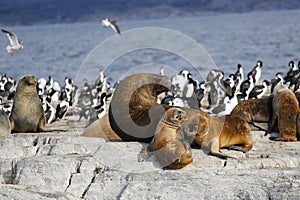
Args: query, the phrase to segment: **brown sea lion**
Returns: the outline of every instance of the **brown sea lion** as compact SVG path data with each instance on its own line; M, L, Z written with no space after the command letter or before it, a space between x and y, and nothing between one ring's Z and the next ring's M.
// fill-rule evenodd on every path
M203 111L200 109L186 108L182 107L181 109L186 112L186 116L187 115L189 119L195 116L199 116L200 117L201 115L201 119L204 119L198 122L202 125L198 127L201 129L202 126L202 128L206 128L207 126L207 120L209 120L210 120L211 116L207 113ZM190 144L192 148L194 147L198 147L198 144L195 143L195 141L193 141L193 138L189 137L187 138L186 138ZM205 118L206 120L204 120Z
M127 141L150 142L152 139L155 132L156 125L165 111L164 106L156 104L158 94L167 91L170 86L170 81L167 77L154 74L141 73L129 76L124 79L117 85L109 107L109 120L112 128L122 140Z
M82 136L87 137L98 137L106 139L112 141L120 141L121 139L112 129L109 122L108 114L105 114L103 117L97 120L91 124L87 127L82 135Z
M178 169L183 167L187 165L193 161L191 149L189 144L186 144L183 132L180 128L183 121L187 120L186 112L179 108L169 108L165 114L163 115L158 124L156 130L155 135L152 141L147 148L147 152L153 152L157 160L160 164L166 168L174 169Z
M11 131L11 129L9 119L6 113L4 112L6 111L0 110L0 136L6 136L10 135Z
M217 117L212 117L208 118L200 114L192 116L189 121L183 124L184 131L187 136L194 138L194 142L200 146L206 152L212 155L225 159L231 156L224 154L219 150L222 148L227 148L244 152L249 151L252 147L252 138L251 129L247 121L240 117L235 115L228 115Z
M269 125L271 120L272 112L272 96L267 96L269 97L265 97L258 99L252 99L241 101L240 101L236 107L232 110L231 115L235 115L239 116L243 118L249 123L252 130L262 130L266 131L269 129Z
M297 120L300 110L298 101L294 93L285 85L279 85L274 88L273 95L273 113L271 123L271 128L275 127L276 119L278 119L278 128L281 135L282 136L274 139L277 141L297 141Z
M11 128L12 132L18 133L32 132L36 132L45 131L45 114L43 109L42 104L38 96L36 88L36 79L33 75L25 76L19 80L14 97L14 101L12 109L10 118Z
M243 118L248 122L261 122L268 123L271 121L272 111L272 98L271 96L269 97L265 97L258 99L252 99L241 101L240 101L236 107L232 110L231 115L237 115Z

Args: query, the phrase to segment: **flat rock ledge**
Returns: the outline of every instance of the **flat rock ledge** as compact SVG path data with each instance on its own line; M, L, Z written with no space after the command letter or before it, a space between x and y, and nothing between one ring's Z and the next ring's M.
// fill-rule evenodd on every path
M148 161L138 162L139 154L148 144L133 142L112 142L99 138L90 138L80 136L84 128L83 124L63 120L50 125L49 132L35 134L31 133L21 134L15 134L0 138L0 199L102 199L296 199L300 199L300 142L275 142L264 136L264 132L253 131L254 143L253 149L246 153L224 150L223 152L237 158L225 160L206 155L201 149L193 149L194 162L181 170L165 170L156 162L154 157L150 157Z

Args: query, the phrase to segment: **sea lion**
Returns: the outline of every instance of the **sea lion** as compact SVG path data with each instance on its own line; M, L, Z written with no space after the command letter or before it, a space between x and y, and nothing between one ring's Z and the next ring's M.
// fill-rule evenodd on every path
M6 136L10 135L11 131L9 119L6 113L4 112L6 111L0 110L0 136Z
M243 118L248 122L259 122L268 123L271 121L272 111L272 98L270 95L269 97L265 97L258 99L252 99L241 101L238 104L232 111L230 114L233 115L237 115Z
M163 167L173 169L178 169L183 167L187 165L193 161L192 156L190 145L186 143L185 138L181 129L180 129L182 122L188 119L185 111L179 108L173 107L174 108L169 108L160 120L157 126L154 138L147 148L147 152L153 152L157 160Z
M217 117L207 117L199 114L191 117L187 122L183 124L183 129L186 135L190 137L194 138L194 142L202 148L206 152L212 155L219 157L223 159L233 158L223 153L219 150L222 148L228 148L234 150L245 152L251 150L253 142L252 139L251 129L247 121L240 117L235 115L228 115Z
M109 107L109 120L112 128L122 140L126 141L151 142L152 139L155 132L156 125L165 111L164 106L156 104L158 95L163 92L167 92L170 87L170 81L167 77L154 74L140 73L142 74L135 74L127 77L118 84L116 88Z
M44 111L42 107L42 104L38 96L36 88L36 78L32 75L28 75L20 79L17 85L16 92L14 96L14 101L12 109L10 118L11 128L12 132L18 133L23 132L21 133L30 132L36 132L45 131L45 124L46 120Z
M249 124L252 130L262 130L266 131L269 130L269 125L271 120L272 112L272 96L267 96L269 97L265 97L258 99L252 99L240 101L236 107L234 108L230 114L239 116L245 119Z
M285 85L282 85L282 84L275 87L273 93L273 99L272 103L273 111L270 128L271 131L273 127L274 127L277 119L278 119L278 128L281 135L281 137L278 137L274 139L277 141L297 141L297 120L300 110L298 101L294 93Z
M198 109L188 108L182 107L181 109L186 112L186 114L189 119L193 117L194 116L201 116L201 119L203 120L199 121L200 125L199 128L205 128L209 126L209 122L208 124L207 120L210 120L211 116L207 113L201 110L202 109ZM198 147L198 146L195 142L192 137L187 137L186 139L193 149L193 147Z
M105 114L103 117L97 120L91 124L87 127L82 135L82 136L87 137L98 137L103 138L107 140L114 141L120 141L121 139L112 129L109 122L108 114Z

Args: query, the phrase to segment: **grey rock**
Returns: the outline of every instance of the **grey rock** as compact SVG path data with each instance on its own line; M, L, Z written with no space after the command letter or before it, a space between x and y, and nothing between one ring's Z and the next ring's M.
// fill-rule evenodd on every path
M50 199L57 200L65 200L72 199L76 200L77 199L81 199L66 193L43 193L30 190L29 191L26 187L13 185L0 185L0 199L3 200L29 200L27 199L34 200L52 200Z
M37 134L22 134L12 135L0 138L0 199L143 199L299 199L300 175L300 142L277 142L269 140L262 131L253 131L254 147L248 152L244 153L222 149L221 151L237 159L222 160L216 157L207 155L201 149L192 149L194 162L180 170L163 170L153 155L141 162L138 158L148 144L135 142L110 142L100 138L89 138L82 137L73 129L66 131L53 131ZM66 127L65 123L60 121L59 127Z

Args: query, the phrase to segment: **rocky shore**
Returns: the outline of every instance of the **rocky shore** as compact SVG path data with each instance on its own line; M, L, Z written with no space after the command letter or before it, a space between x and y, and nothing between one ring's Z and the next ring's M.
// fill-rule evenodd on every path
M85 128L85 123L73 121L79 116L69 116L64 119L53 123L47 127L49 131L45 133L34 133L14 134L1 138L0 143L0 199L300 199L300 193L300 147L299 142L278 142L269 140L269 136L265 136L263 131L253 131L254 147L245 154L233 151L223 150L226 154L236 157L237 159L222 160L216 157L206 155L201 149L192 149L194 161L189 165L179 170L165 170L156 162L154 157L142 162L137 162L140 153L148 144L135 142L113 142L100 138L80 137Z

